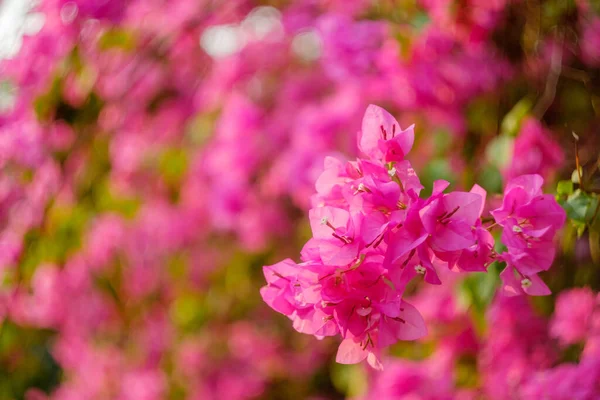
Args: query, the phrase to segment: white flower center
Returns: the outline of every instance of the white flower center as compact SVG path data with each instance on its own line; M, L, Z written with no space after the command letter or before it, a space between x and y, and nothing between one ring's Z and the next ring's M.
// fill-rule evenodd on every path
M423 266L419 264L414 267L416 272L423 275L425 274L426 270Z
M320 220L320 224L323 225L327 225L329 221L328 220L327 216L323 216Z
M396 175L397 171L394 167L392 168L388 171L388 175L391 177L394 177Z
M516 225L512 227L512 231L516 233L521 233L523 231L521 227L517 225Z
M525 278L521 280L521 285L523 288L527 288L531 286L532 285L532 281L530 279L526 278Z

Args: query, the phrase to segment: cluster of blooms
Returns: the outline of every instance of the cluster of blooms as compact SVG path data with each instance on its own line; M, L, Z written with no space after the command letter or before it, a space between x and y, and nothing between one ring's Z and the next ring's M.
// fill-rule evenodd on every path
M6 317L20 326L49 329L57 333L51 352L68 378L53 394L55 399L104 398L135 399L162 399L174 385L183 387L188 398L219 399L224 395L238 399L258 398L267 388L267 384L273 376L283 379L303 379L312 372L312 366L324 357L325 349L312 347L308 351L297 352L283 346L281 340L272 329L260 329L253 323L241 321L230 322L213 317L209 330L191 331L189 319L178 316L182 301L191 297L194 307L205 307L206 274L217 257L206 256L201 246L190 243L191 227L182 223L185 219L172 207L156 204L141 209L135 221L127 221L116 215L107 215L93 224L84 249L74 255L61 267L51 264L38 265L28 290L15 290L6 301ZM186 255L191 259L181 280L165 267L174 254L198 247ZM162 366L166 359L171 361L176 369L167 373ZM282 367L291 362L297 367L289 371ZM249 320L261 320L260 314L253 314ZM183 308L194 316L197 311ZM103 290L101 285L109 285L110 290ZM118 265L127 266L120 273ZM214 347L223 349L215 355ZM222 294L213 301L222 301Z
M0 349L0 369L8 368L15 392L6 397L22 397L17 378L25 375L30 383L43 380L32 367L17 371L30 347L20 332L45 333L36 345L49 350L64 378L43 388L55 398L162 398L183 393L191 399L261 397L273 382L298 389L298 398L315 388L292 383L326 371L327 343L317 349L298 334L291 339L254 295L263 281L252 272L256 254L278 257L294 252L295 226L318 182L311 219L315 237L303 252L304 268L289 261L272 267L266 291L274 309L293 316L296 329L319 336L343 334L346 363L364 356L377 365L378 349L401 339L415 339L425 332L420 313L403 300L403 291L411 277L423 275L429 283L448 282L441 270L481 271L494 259L506 262L504 292L546 293L547 289L535 274L549 268L554 246L550 240L563 218L541 192L539 177L519 178L508 186L504 205L495 215L508 251L498 256L492 248L494 240L481 222L486 193L477 186L470 192L443 193L446 184L438 181L430 198L420 198L422 187L405 157L412 146L412 135L394 123L387 127L382 145L380 128L373 125L358 147L351 135L368 103L387 104L427 132L448 131L453 144L435 156L450 159L457 174L481 159L460 160L468 135L480 135L483 148L491 132L473 127L468 107L525 74L523 64L510 62L494 41L493 32L504 27L511 2L424 0L413 6L367 0L315 0L288 2L234 0L38 0L34 15L43 14L44 24L38 34L25 37L19 55L0 63L0 331L19 339ZM529 118L515 141L513 161L502 172L507 180L525 174L553 175L565 158L541 122ZM598 66L599 19L589 16L577 22L584 40L564 44L589 66ZM433 135L420 135L412 152L415 166L422 167L436 150ZM370 159L347 163L329 157L322 178L322 159L333 154L356 155L359 147ZM551 60L541 57L535 76L543 76ZM552 37L541 37L540 44L556 44ZM0 374L0 397L4 396L4 375ZM582 0L576 6L583 11L591 8Z
M431 284L441 284L437 269L446 268L459 272L485 271L494 260L506 261L507 266L501 275L506 292L546 295L550 291L536 274L551 267L554 256L553 237L566 221L565 213L552 196L541 193L543 178L538 175L525 175L514 179L506 186L502 206L492 212L496 225L503 227L502 240L508 251L498 254L494 249L494 238L481 219L487 193L476 184L470 192L444 192L450 183L439 180L434 182L431 196L424 198L419 197L423 187L406 157L414 143L413 127L402 130L394 117L378 106L370 105L366 110L358 137L358 148L368 158L346 163L334 158L326 158L324 171L316 182L316 190L309 216L313 236L302 249L300 265L288 259L263 269L268 285L261 290L262 297L273 309L288 316L297 331L321 337L340 334L343 339L337 354L337 362L348 364L366 360L375 368L381 368L380 350L400 340L418 339L426 334L424 321L416 308L402 298L406 286L415 276L424 275L424 280Z
M373 377L365 399L433 398L438 399L475 399L479 398L500 399L515 398L531 400L542 398L561 400L566 399L595 399L600 395L599 376L600 354L598 344L599 337L600 297L588 288L578 288L563 292L558 296L555 313L549 321L537 314L525 297L497 296L487 311L486 317L488 329L485 335L479 339L474 333L465 311L461 309L452 295L443 294L436 300L431 293L420 294L413 300L425 310L425 320L435 328L428 340L440 340L434 353L423 359L412 361L388 358L385 371ZM561 362L560 354L578 346L583 349L578 362ZM432 313L428 311L432 307L437 311ZM461 372L460 366L467 367Z
M385 359L385 370L372 375L367 392L363 395L364 400L387 399L417 398L434 399L459 399L464 400L476 398L472 385L477 380L474 362L482 347L471 319L465 309L461 307L454 293L456 286L460 281L460 276L442 268L440 272L445 284L441 286L427 285L409 300L419 309L428 327L428 335L423 341L407 344L418 350L406 352L408 356L413 355L411 360L399 359L389 357ZM433 354L423 349L437 341ZM457 370L463 366L463 371Z
M486 376L487 391L493 394L492 398L508 398L513 397L529 399L543 398L558 399L570 398L581 399L596 398L600 393L600 386L598 386L600 355L597 345L598 341L598 296L589 289L574 289L561 293L556 304L556 311L549 322L537 315L527 302L518 298L499 298L489 309L489 325L503 332L497 335L490 334L481 355L486 366L482 371ZM569 345L578 343L584 346L578 362L558 362L561 350L566 350ZM558 376L562 376L559 381L553 380ZM502 386L499 382L507 382ZM557 339L557 343L551 339Z
M501 274L505 290L515 294L524 292L533 295L548 295L550 291L536 273L550 269L555 256L554 238L556 231L564 225L566 218L566 213L557 203L553 195L543 195L542 190L543 178L538 175L525 175L511 180L506 187L503 202L501 207L491 212L497 224L503 227L502 236L502 242L506 245L507 251L499 255L498 259L506 262L507 267Z

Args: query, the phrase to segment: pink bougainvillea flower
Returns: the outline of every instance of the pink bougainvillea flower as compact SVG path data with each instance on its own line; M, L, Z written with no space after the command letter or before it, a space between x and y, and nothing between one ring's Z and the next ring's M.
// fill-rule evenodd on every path
M548 295L552 292L536 274L524 275L521 273L508 262L506 268L499 274L503 285L502 287L505 294L511 296L526 294L536 296L543 296Z
M538 175L524 175L511 180L505 190L505 195L502 206L491 212L497 224L503 227L502 242L507 246L511 264L524 275L534 274L548 269L551 265L554 258L555 247L553 241L556 231L564 225L566 218L566 213L558 204L552 195L545 195L540 191L544 180Z
M447 252L461 250L469 247L474 244L475 240L474 226L480 216L484 198L475 193L458 192L454 192L442 196L420 210L421 219L426 230L431 236L430 244L433 249L438 251Z
M412 148L414 141L414 127L412 126L402 131L400 126L394 117L382 108L371 104L367 109L363 118L362 127L358 137L358 146L361 152L373 160L383 161L387 162L394 161L402 161Z
M483 271L495 260L507 262L507 266L501 275L504 293L511 294L545 295L550 291L536 274L548 268L554 256L552 239L564 222L564 214L552 197L541 194L542 177L534 175L516 178L507 185L502 206L492 213L497 223L484 227L482 219L487 192L477 184L468 192L445 192L450 183L440 180L434 181L430 197L420 198L422 185L410 162L404 159L414 140L412 127L402 132L395 119L383 109L372 105L366 109L359 138L359 148L368 158L350 162L327 157L324 170L316 182L317 194L313 196L309 217L312 235L301 251L302 264L296 264L289 260L264 268L267 285L260 291L266 303L291 319L296 330L320 337L340 334L342 340L335 360L341 363L357 363L365 360L376 369L382 368L381 355L383 350L401 340L414 340L426 335L426 326L418 310L402 298L408 284L421 275L428 284L442 285L440 277L455 273ZM504 227L503 240L509 251L496 255L494 239L489 230L497 225Z
M533 118L527 118L522 123L521 129L519 134L515 141L513 150L512 159L507 168L503 170L504 177L509 180L518 176L528 174L539 174L545 178L551 177L564 160L564 156L563 151L559 144L552 138L551 132L544 128L539 121Z
M561 293L558 298L556 303L555 310L552 320L550 329L553 337L557 337L564 345L571 345L585 340L588 335L592 333L591 328L592 316L596 307L599 303L597 299L597 295L589 288L575 288Z
M363 244L359 235L361 220L361 215L356 213L353 217L347 210L327 206L310 209L309 218L315 244L319 248L321 259L326 265L343 265L351 263L358 255L358 253Z

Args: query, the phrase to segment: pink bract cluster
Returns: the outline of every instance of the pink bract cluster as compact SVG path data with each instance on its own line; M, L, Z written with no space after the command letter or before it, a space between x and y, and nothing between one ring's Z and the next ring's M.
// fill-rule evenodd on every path
M578 288L563 292L558 296L556 313L550 318L544 318L538 314L524 296L518 297L497 296L485 314L489 332L483 337L476 336L474 326L451 293L452 286L439 288L429 287L412 300L423 312L428 325L432 327L431 335L440 341L434 352L423 359L409 361L390 358L386 359L386 370L374 376L369 392L360 399L395 399L412 398L473 400L483 398L497 400L513 398L529 400L544 399L560 400L569 399L588 400L600 397L600 364L600 329L600 298L590 288ZM583 348L579 363L561 360L559 355L571 346ZM436 297L431 289L440 289Z
M379 106L371 105L366 110L358 137L358 147L365 158L345 162L335 158L326 158L324 171L316 182L316 190L309 215L312 237L303 247L299 265L289 259L263 268L268 285L261 289L262 298L275 310L289 317L297 331L319 337L340 335L342 339L336 359L339 363L352 364L366 359L376 369L382 368L380 360L381 350L401 340L414 340L426 335L425 322L417 309L402 298L407 286L416 277L422 275L428 284L442 284L437 270L444 268L457 272L485 271L496 260L506 262L507 266L501 275L505 291L515 294L524 292L533 295L549 294L549 290L536 274L551 267L554 256L553 237L565 222L565 213L552 196L541 193L543 178L538 175L526 175L515 178L506 185L502 206L492 212L495 223L486 227L482 221L486 198L486 191L476 185L468 192L455 191L444 193L450 183L442 180L434 181L431 196L420 197L423 187L406 157L414 143L413 127L402 129L393 116ZM502 227L502 241L508 250L497 254L490 229L497 225Z
M558 248L553 239L565 216L552 197L541 192L555 186L555 179L568 179L574 167L571 129L579 134L582 164L598 155L596 70L600 63L600 18L593 2L483 0L295 0L38 0L27 19L43 23L36 34L24 36L20 52L0 63L0 398L55 399L172 399L333 398L352 394L335 374L362 370L329 362L337 347L306 335L290 335L291 326L260 300L261 267L299 252L309 220L313 238L305 245L299 264L289 260L265 268L268 285L261 291L269 306L290 317L296 330L319 337L342 335L338 361L350 364L366 358L375 368L387 364L384 376L368 368L373 398L404 398L413 393L430 398L460 398L464 392L453 375L466 357L478 360L472 371L482 398L518 398L542 388L544 396L564 371L569 388L596 365L593 293L563 297L562 291L599 281L584 261L590 258L587 232L577 241L567 229L561 246L559 267L546 274ZM545 281L558 298L555 315L541 317L522 296L508 299L503 295L550 293ZM398 345L433 355L425 361L386 359L384 349L397 356ZM586 343L582 366L561 363L556 353ZM377 107L370 106L357 142L354 133L368 104L380 104L399 117L399 122ZM479 278L489 279L486 300L471 298L480 289ZM555 296L534 299L551 311ZM495 267L507 264L499 279Z
M506 290L514 293L525 292L532 295L548 295L550 291L537 274L550 268L554 259L555 251L554 238L556 231L564 225L566 218L565 211L557 203L553 195L544 195L541 190L543 182L542 176L537 175L525 175L514 179L508 183L505 189L502 207L491 212L497 224L503 227L502 236L502 241L508 249L506 253L500 254L499 258L507 263L507 267L501 274Z

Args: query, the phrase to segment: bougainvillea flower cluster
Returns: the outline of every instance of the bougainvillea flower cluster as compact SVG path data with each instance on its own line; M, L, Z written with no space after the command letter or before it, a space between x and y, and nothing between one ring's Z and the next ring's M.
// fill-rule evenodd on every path
M0 383L0 398L73 400L252 399L403 398L597 398L598 301L600 248L597 168L593 173L600 146L597 80L600 63L600 9L594 1L363 0L0 0ZM298 264L289 260L269 267L264 295L273 308L293 318L290 323L261 300L262 266L298 254L310 234ZM25 35L9 55L2 44L11 25ZM373 107L356 141L360 120L369 103L384 105L399 121ZM333 362L342 336L341 362L367 359L385 373L373 370L368 364L342 365ZM556 236L563 219L547 192L555 194L570 219ZM22 28L7 13L30 5ZM534 298L515 294L546 294L554 295Z
M470 191L447 191L449 183L442 180L435 181L430 196L421 196L423 188L415 171L406 158L414 143L414 126L402 129L394 117L378 106L370 105L365 112L358 138L358 147L365 158L349 161L326 158L324 171L317 181L309 215L312 237L302 248L300 264L288 259L263 269L268 284L261 289L262 298L275 310L289 317L297 331L319 337L339 335L343 337L336 358L339 363L352 364L366 359L373 368L381 369L381 351L400 340L413 340L423 337L427 331L423 318L417 309L402 297L408 284L420 275L429 284L442 285L438 270L448 269L458 273L485 271L493 261L502 260L507 266L501 275L506 290L537 295L549 294L548 289L536 274L549 268L554 257L553 240L556 232L565 222L565 213L552 196L541 193L543 178L537 174L515 177L506 185L502 206L491 212L496 223L486 225L482 220L487 192L476 184ZM490 229L502 226L502 242L508 249L498 254Z

